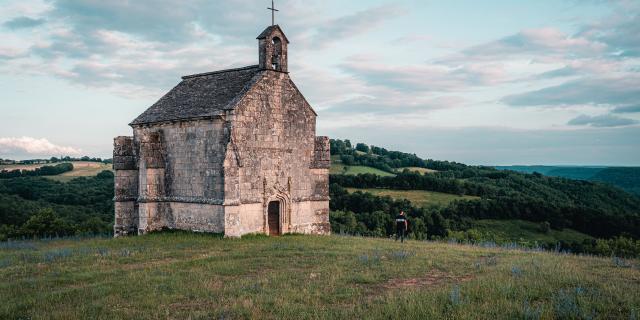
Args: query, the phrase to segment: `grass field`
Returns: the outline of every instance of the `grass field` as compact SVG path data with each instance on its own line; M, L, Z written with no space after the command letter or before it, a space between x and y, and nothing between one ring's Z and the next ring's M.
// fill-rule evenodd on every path
M407 199L417 206L424 207L431 205L444 206L455 200L461 200L478 199L478 197L472 196L462 196L451 194L420 190L401 190L381 189L347 188L349 192L361 191L370 193L377 196L389 196L395 199Z
M330 170L330 174L341 174L354 175L368 173L375 174L381 176L394 176L394 174L380 170L375 168L364 166L346 166L339 164L332 164Z
M404 170L405 169L423 174L426 173L430 173L439 172L436 170L426 168L418 167L402 167L397 169L400 172Z
M111 164L105 164L101 162L79 161L72 161L74 168L72 171L54 176L46 176L47 178L65 182L77 177L88 176L94 176L104 170L113 170ZM59 163L52 163L50 164L40 164L18 165L0 165L0 170L13 170L17 169L24 170L33 170L40 167L48 165L52 166Z
M395 176L395 174L380 170L372 167L364 166L347 166L343 165L340 159L340 155L331 155L331 163L330 174L340 174L355 175L367 173L374 174L381 176ZM363 152L357 151L355 151L361 153Z
M71 162L75 168L71 171L59 175L53 176L47 176L47 178L59 181L65 182L78 177L87 176L94 176L102 171L107 170L113 170L111 164L106 164L99 162L75 161Z
M428 242L409 241L403 244L389 240L330 236L247 237L242 239L226 239L206 234L165 233L129 238L0 243L0 319L156 319L160 318L187 319L451 319L636 319L640 312L640 271L637 260L621 260Z
M474 229L478 229L482 232L490 232L507 241L511 241L516 242L522 240L533 242L556 243L561 240L576 242L581 242L588 239L593 239L593 237L571 229L557 230L552 229L547 233L541 232L539 224L532 222L520 220L494 220L485 219L474 221Z
M53 164L4 164L0 165L0 171L5 170L9 171L17 169L24 170L33 170L40 167L47 165L55 165Z

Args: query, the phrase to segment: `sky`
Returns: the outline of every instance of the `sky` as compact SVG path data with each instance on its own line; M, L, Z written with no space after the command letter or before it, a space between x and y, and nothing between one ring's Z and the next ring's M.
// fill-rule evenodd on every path
M640 166L640 0L443 1L413 0L398 1L276 0L276 21L289 37L289 74L317 112L317 134L380 146L388 149L414 153L425 158L483 165L538 164ZM0 158L21 159L66 155L111 158L113 137L133 133L128 124L180 81L180 76L256 64L258 58L257 35L271 23L270 1L256 0L110 0L0 0Z

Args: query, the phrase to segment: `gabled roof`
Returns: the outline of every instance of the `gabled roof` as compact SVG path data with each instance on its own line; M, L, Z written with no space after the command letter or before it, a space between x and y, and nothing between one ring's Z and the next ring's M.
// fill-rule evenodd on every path
M289 41L286 36L282 30L279 26L280 25L273 25L268 27L255 39L263 39L276 30L279 30L282 35L283 35L284 39L288 44L289 42Z
M182 77L182 81L159 100L129 124L134 125L197 118L209 117L222 114L224 110L234 108L239 97L254 84L254 77L262 70L256 65L245 67L191 75Z

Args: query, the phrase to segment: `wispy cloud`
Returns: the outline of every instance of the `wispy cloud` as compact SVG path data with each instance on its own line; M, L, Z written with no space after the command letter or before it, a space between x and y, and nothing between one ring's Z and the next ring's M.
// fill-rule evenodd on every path
M315 35L310 39L309 43L315 46L327 46L341 40L353 37L370 31L378 27L384 22L402 15L407 12L402 6L389 4L360 11L353 14L342 16L322 23L322 27L317 29Z
M506 96L501 100L505 103L512 106L543 106L552 105L556 106L569 105L592 104L617 105L624 105L634 103L640 100L640 75L630 75L625 78L588 78L569 81L556 86L547 87L542 89L513 95Z
M391 66L375 62L374 59L363 57L354 57L340 66L342 70L374 86L381 86L406 91L446 91L459 90L465 86L490 85L503 81L506 77L505 71L500 63L490 64L473 64L455 67L439 64L417 64L401 66Z
M3 23L3 26L10 29L14 30L19 29L30 28L38 26L43 24L45 21L44 19L40 19L32 18L24 16L20 16L22 17L17 17Z
M629 105L627 106L623 106L617 107L611 111L614 113L640 113L640 105Z
M608 127L616 127L632 125L640 123L639 121L632 119L619 117L614 115L606 114L605 115L591 116L585 115L581 115L577 117L572 119L567 123L568 125L579 126Z

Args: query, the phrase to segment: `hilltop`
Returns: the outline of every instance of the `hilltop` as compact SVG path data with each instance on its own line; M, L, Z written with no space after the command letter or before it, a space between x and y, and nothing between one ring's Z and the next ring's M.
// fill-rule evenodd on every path
M288 236L278 237L250 236L240 239L223 239L219 236L178 232L114 239L62 240L6 243L0 244L0 276L5 280L0 287L0 318L47 318L58 319L81 318L135 319L186 318L334 319L339 318L479 319L602 318L634 319L640 313L640 271L637 260L625 260L419 241L410 241L403 244L386 239L328 236Z

